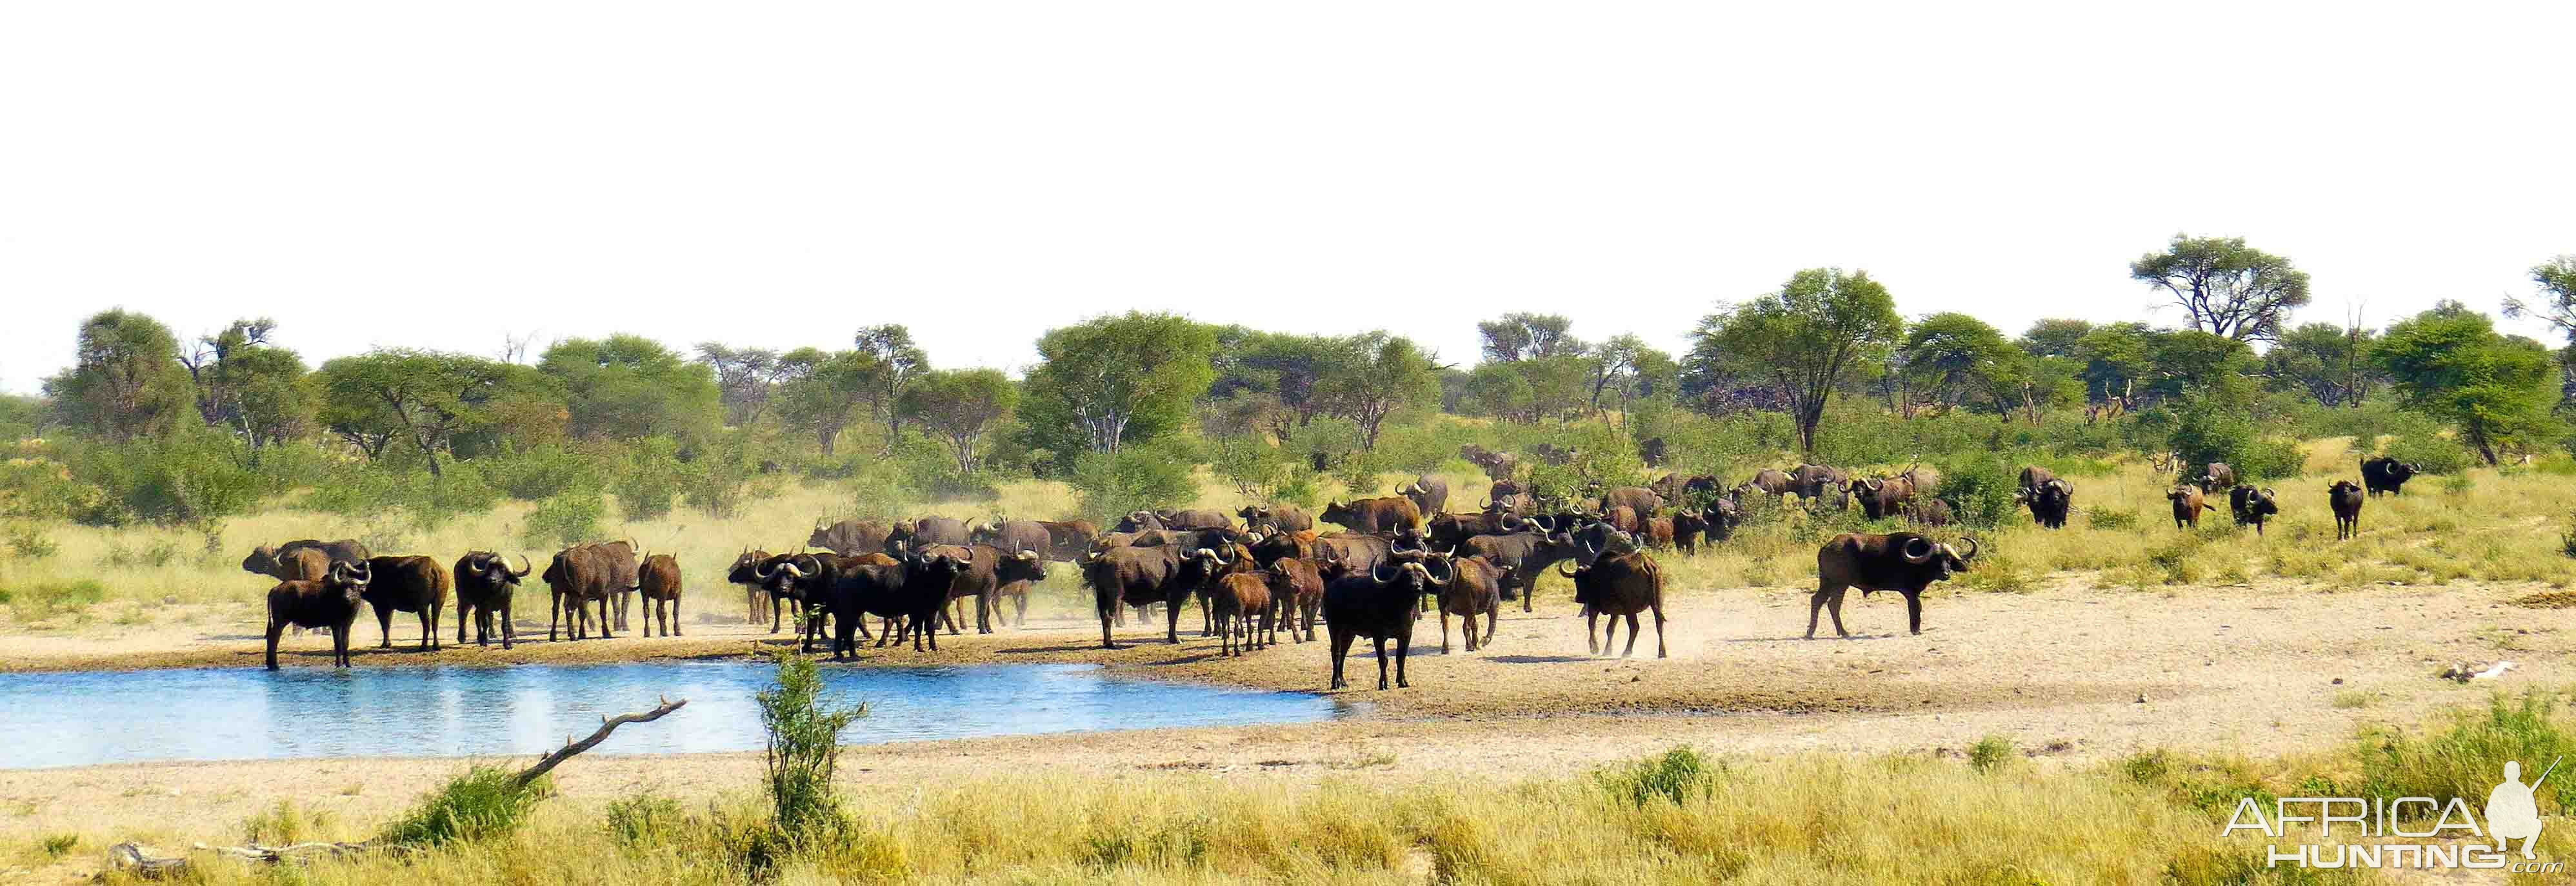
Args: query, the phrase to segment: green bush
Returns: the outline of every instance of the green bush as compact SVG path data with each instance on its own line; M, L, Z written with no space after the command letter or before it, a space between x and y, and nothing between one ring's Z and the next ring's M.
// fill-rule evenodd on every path
M43 559L52 557L59 551L59 545L44 534L33 524L12 527L7 534L6 543L13 556L23 559Z
M755 695L766 734L765 785L772 802L773 827L795 844L836 833L846 824L845 814L839 806L832 781L840 747L839 733L868 712L864 704L846 709L827 704L817 666L808 658L782 649L775 654L776 685Z
M1989 735L1972 745L1968 752L1968 763L1979 772L1990 772L2012 760L2017 750L2013 742L2001 736Z
M1184 506L1194 501L1197 491L1191 476L1192 462L1163 441L1129 446L1113 454L1087 453L1078 458L1071 481L1081 514L1105 526L1133 510Z
M1658 801L1667 801L1677 805L1685 803L1693 796L1704 796L1714 793L1717 776L1724 770L1721 765L1687 746L1674 748L1661 755L1642 759L1597 772L1596 780L1612 798L1639 807Z
M145 437L121 444L97 443L81 449L72 466L73 477L101 491L89 508L71 516L88 525L123 526L138 522L171 525L213 526L230 517L247 512L258 503L264 482L247 467L248 447L229 435L199 426L165 437Z
M2469 469L2476 457L2466 448L2452 440L2431 434L2418 436L2401 436L2388 439L2380 448L2378 454L2416 465L2422 473L2441 475L2456 475Z
M1991 528L2021 512L2014 500L2019 484L2019 468L2002 456L1989 454L1959 459L1943 467L1938 496L1952 504L1955 518L1959 523L1978 528Z
M482 467L493 484L514 500L537 501L554 497L574 488L602 486L598 466L590 459L557 445L550 444L475 459L474 463Z
M621 844L631 847L648 847L670 843L680 832L686 819L677 801L648 790L610 803L606 810L605 819L608 830Z
M2484 711L2459 713L2445 729L2404 732L2389 728L2366 729L2362 736L2362 784L2354 796L2465 798L2477 805L2499 779L2504 761L2520 761L2525 784L2537 779L2552 759L2576 756L2576 734L2572 734L2561 693L2532 689L2516 699L2497 693ZM2561 809L2576 807L2576 779L2563 779L2566 765L2541 788L2550 791Z
M76 580L14 585L0 592L0 601L12 606L19 621L26 622L40 621L103 601L106 595L104 586L95 579Z
M2166 448L2181 455L2191 472L2211 462L2224 462L2234 469L2241 482L2279 481L2299 477L2305 460L2294 440L2260 435L2255 421L2242 409L2218 403L2185 403L2170 410L2156 409L2172 427L2165 441Z
M601 494L598 490L578 487L544 500L526 517L521 540L531 547L548 548L571 544L596 537L604 508Z
M413 808L386 828L378 840L390 844L428 847L475 841L510 833L518 827L535 804L551 791L551 778L542 777L524 787L517 784L515 773L499 767L478 764L437 790L425 795Z
M631 521L656 519L670 514L682 489L698 466L681 460L679 443L671 438L658 436L642 439L632 448L609 488L617 500L624 519Z

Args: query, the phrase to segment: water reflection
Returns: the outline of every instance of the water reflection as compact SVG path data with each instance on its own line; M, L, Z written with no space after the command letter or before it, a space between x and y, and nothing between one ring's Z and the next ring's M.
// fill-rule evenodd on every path
M245 669L0 674L1 769L142 761L296 758L375 755L448 756L538 754L595 728L602 715L649 708L658 696L691 699L683 714L648 729L626 731L597 754L757 750L762 740L753 694L769 684L770 668L744 663L684 662L490 668L298 668L274 673ZM1115 678L1093 664L903 668L836 668L823 671L831 691L845 701L867 701L872 711L842 734L851 743L1133 728L1317 721L1346 713L1338 702L1317 696Z

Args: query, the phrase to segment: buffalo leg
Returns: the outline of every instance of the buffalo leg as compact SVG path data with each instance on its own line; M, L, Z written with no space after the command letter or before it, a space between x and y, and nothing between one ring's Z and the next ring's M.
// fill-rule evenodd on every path
M1187 598L1183 597L1167 602L1164 608L1167 622L1167 643L1174 645L1178 645L1177 632L1177 626L1181 615L1186 606Z
M1015 600L1015 613L1012 627L1025 627L1029 596L1029 591L1025 587Z
M380 649L389 649L393 647L390 638L390 628L392 613L392 608L379 604L372 607L380 626Z
M993 634L992 621L998 615L998 590L987 590L976 595L976 621L979 634Z
M679 605L680 601L675 598L667 602L669 614L669 622L665 627L671 636L681 636Z
M1116 601L1099 603L1096 607L1096 614L1100 622L1102 643L1102 648L1106 650L1115 650L1123 648L1114 643L1112 636L1112 622L1120 607Z
M1660 601L1651 606L1655 624L1658 632L1657 655L1658 659L1668 658L1668 653L1665 641L1664 632L1666 621Z
M1806 639L1813 639L1820 612L1829 611L1835 628L1839 636L1848 637L1840 615L1846 587L1838 584L1827 583L1811 596L1810 622L1806 635Z
M1372 638L1376 655L1379 678L1377 689L1381 691L1389 689L1388 676L1389 663L1386 651L1386 640L1383 636Z
M1919 593L1921 592L1917 591L1904 594L1908 614L1909 630L1911 634L1919 635L1921 631L1921 616L1922 608Z
M1584 613L1586 621L1588 655L1600 655L1597 626L1598 618L1597 612L1587 607ZM1615 630L1615 622L1612 629Z
M440 647L440 639L436 624L441 608L433 603L423 607L418 614L421 628L422 636L419 647L423 652Z
M1302 620L1307 640L1315 640L1315 624L1317 620L1319 606L1318 602L1309 600L1300 604Z
M1348 688L1344 673L1345 660L1355 635L1341 626L1333 626L1328 634L1331 646L1332 676L1328 689L1336 690Z
M1537 579L1535 568L1532 573L1521 580L1521 598L1524 613L1529 613L1533 611L1533 602L1535 594L1535 586Z
M1202 616L1202 630L1200 636L1204 637L1212 635L1217 628L1217 623L1213 616L1212 592L1206 589L1202 589L1196 593Z
M600 639L613 639L614 635L611 630L612 601L608 599L602 599L600 603ZM621 612L626 605L621 597L615 604ZM621 620L618 628L623 629L623 624Z
M1450 652L1449 635L1449 622L1450 614L1444 607L1439 610L1438 616L1441 630L1441 650L1444 655ZM1469 632L1469 649L1473 652L1473 630L1472 626L1465 629ZM1473 621L1471 616L1468 621L1471 626Z
M506 597L501 603L499 610L500 625L499 630L505 650L512 649L515 636L515 628L510 601ZM488 610L485 617L490 617Z
M332 631L335 667L351 667L349 653L349 641L352 634L354 618L334 625Z
M1500 607L1498 601L1488 601L1489 605L1486 614L1486 622L1483 633L1482 647L1490 647L1497 633L1498 615Z
M1635 645L1640 633L1640 622L1638 616L1634 613L1629 613L1625 618L1631 635L1622 653L1622 658L1632 657Z
M467 627L470 615L476 608L461 602L456 609L457 621L457 633L456 642L461 646L468 642L467 637Z
M277 652L280 637L285 627L285 621L272 614L266 635L266 669L270 671L278 671Z
M548 640L551 642L555 641L563 610L562 597L560 593L552 594L552 603L550 607Z
M1409 682L1406 676L1406 664L1409 658L1409 649L1410 633L1408 628L1404 633L1400 633L1396 638L1397 651L1396 660L1396 687L1401 688L1409 688Z

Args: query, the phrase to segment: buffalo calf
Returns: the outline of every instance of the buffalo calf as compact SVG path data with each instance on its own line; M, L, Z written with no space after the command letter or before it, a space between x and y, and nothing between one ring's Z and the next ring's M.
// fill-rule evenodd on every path
M2366 495L2361 487L2349 481L2338 480L2329 487L2329 504L2335 516L2339 540L2358 537L2358 520Z
M664 636L680 636L679 606L683 590L682 577L676 558L665 553L645 557L639 571L639 592L644 601L645 613L643 632L649 638L658 624Z

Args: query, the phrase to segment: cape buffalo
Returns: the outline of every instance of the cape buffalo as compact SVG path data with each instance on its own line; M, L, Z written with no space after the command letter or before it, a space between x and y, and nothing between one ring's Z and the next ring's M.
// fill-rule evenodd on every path
M2251 485L2241 484L2232 489L2230 495L2231 512L2236 525L2240 527L2249 524L2253 525L2259 535L2263 534L2264 524L2270 516L2279 513L2272 489L2267 488L2259 489Z
M1470 556L1447 559L1447 563L1453 568L1453 577L1438 595L1443 654L1449 652L1449 619L1453 614L1462 618L1466 652L1475 652L1490 646L1495 636L1500 603L1499 590L1509 573L1486 558ZM1478 623L1480 614L1484 621L1481 632Z
M779 631L784 609L790 604L790 597L768 593L757 574L758 567L773 555L762 549L747 549L739 554L727 573L727 582L745 586L747 607L746 623L756 625L764 601L768 603L772 618L772 626L769 632L773 634Z
M1146 510L1132 511L1122 518L1120 522L1113 527L1113 532L1131 534L1164 529L1165 525L1155 512Z
M962 520L944 517L924 517L916 520L899 522L890 530L883 547L884 552L900 558L912 550L933 545L948 545L963 546L971 543L967 526Z
M1614 508L1621 507L1629 508L1639 520L1659 514L1667 502L1665 497L1646 487L1626 486L1612 489L1599 498L1599 509L1606 513Z
M1413 483L1399 486L1397 493L1416 504L1418 513L1426 516L1443 512L1450 492L1449 485L1445 479L1432 474L1421 474Z
M1927 498L1909 503L1903 510L1908 521L1929 527L1940 527L1948 525L1953 520L1953 510L1947 501L1935 498Z
M2026 487L2016 492L2015 501L2028 507L2035 522L2046 528L2062 528L2070 510L2073 487L2068 481L2051 477L2035 488Z
M268 624L266 636L266 670L278 671L277 650L279 640L286 627L328 628L332 634L335 667L349 667L349 634L372 576L372 566L367 560L353 564L334 560L321 580L285 580L273 587L268 596Z
M2420 466L2410 463L2404 463L2388 457L2379 457L2361 460L2360 467L2362 481L2369 496L2375 497L2383 493L2402 495L2402 486L2411 478L2421 472Z
M515 637L512 609L513 596L521 581L533 571L533 567L523 556L520 569L512 572L500 554L473 550L454 563L452 574L456 593L458 624L457 643L467 643L466 628L470 617L476 627L477 646L487 646L494 631L495 614L499 621L498 633L505 650L512 648Z
M1120 649L1111 636L1111 623L1121 604L1141 606L1151 603L1165 603L1167 619L1167 643L1178 644L1177 626L1180 608L1195 588L1182 576L1182 550L1171 546L1139 547L1127 546L1087 555L1084 570L1095 595L1096 612L1100 621L1103 649Z
M1760 471L1738 489L1749 487L1767 495L1776 496L1796 491L1796 485L1793 477L1788 473L1774 469L1765 469Z
M286 580L301 578L320 579L321 575L306 576L281 574L280 570L285 561L296 552L302 550L316 551L324 557L322 565L326 570L330 562L362 563L372 555L365 545L355 540L345 539L333 542L303 539L276 546L258 546L240 564L245 571Z
M1244 520L1246 530L1268 534L1287 532L1311 531L1313 527L1313 519L1295 504L1275 503L1267 505L1243 507L1237 514Z
M1470 538L1459 551L1464 554L1484 558L1504 574L1497 590L1500 600L1511 600L1517 593L1525 612L1533 611L1536 579L1549 567L1562 560L1574 559L1582 554L1582 548L1570 531L1549 529L1554 525L1545 518L1536 518L1527 531Z
M828 527L816 527L810 535L806 546L828 550L839 556L855 556L884 549L891 527L885 522L870 520L841 520Z
M1038 552L1042 558L1053 542L1053 535L1038 521L996 519L989 522L970 527L970 539L973 544L990 546L1010 552L1027 551Z
M1199 529L1232 529L1232 520L1221 511L1210 509L1157 510L1156 514L1166 529L1194 530Z
M616 583L620 567L612 552L597 545L579 545L558 551L540 577L549 584L553 600L548 639L553 641L560 626L573 639L583 639L587 636L588 604L595 602L599 605L601 637L610 638L612 596L624 589Z
M382 556L369 559L369 582L365 597L380 625L380 648L391 648L390 628L393 612L417 613L423 634L419 649L426 650L443 647L437 624L451 594L452 580L445 566L430 558L419 556Z
M1374 569L1337 579L1326 586L1322 608L1330 639L1333 673L1329 689L1348 688L1343 669L1348 651L1356 637L1367 636L1374 640L1380 674L1378 689L1388 690L1386 640L1396 640L1395 687L1409 687L1405 672L1413 626L1419 617L1423 595L1448 584L1453 576L1445 559L1434 557L1400 564L1382 564Z
M2329 504L2335 516L2338 532L2338 541L2358 536L2358 519L2366 497L2363 488L2349 481L2338 480L2329 487Z
M2237 474L2228 464L2221 462L2212 462L2207 465L2204 473L2196 482L2204 494L2210 493L2220 489L2230 488L2237 485Z
M646 555L639 569L639 595L645 603L643 634L649 638L658 624L664 636L681 636L679 606L683 591L682 577L675 557L667 554Z
M1289 632L1298 643L1315 640L1314 626L1322 598L1324 580L1312 561L1301 557L1282 557L1266 565L1274 608L1278 610L1278 619L1289 620Z
M1043 551L1047 559L1059 561L1071 561L1078 560L1099 534L1094 524L1085 520L1067 521L1037 521L1049 534L1049 546Z
M1560 573L1573 580L1576 589L1575 600L1581 606L1587 622L1587 644L1593 655L1607 652L1620 618L1625 616L1631 635L1622 657L1632 656L1639 632L1638 612L1652 611L1658 632L1657 658L1669 657L1664 638L1664 586L1659 565L1642 550L1602 555L1588 565L1571 569L1560 566ZM1595 647L1593 627L1604 614L1611 618Z
M1837 511L1847 507L1850 500L1849 475L1841 469L1826 465L1803 463L1790 472L1794 489L1802 498L1812 502L1824 502Z
M1400 496L1356 500L1350 503L1330 502L1320 515L1321 520L1343 526L1354 532L1365 533L1389 532L1407 528L1419 528L1423 522L1423 512L1410 500Z
M1838 636L1850 637L1839 614L1847 589L1860 588L1865 596L1876 591L1896 591L1906 598L1910 634L1921 633L1921 594L1931 584L1967 570L1980 548L1973 538L1967 539L1970 549L1963 555L1953 548L1909 531L1881 535L1846 533L1835 536L1820 548L1818 558L1819 589L1811 598L1810 623L1805 637L1813 639L1819 610L1829 611Z
M2181 529L2187 525L2196 529L2198 519L2205 506L2203 492L2199 487L2186 485L2173 487L2165 496L2171 501L2172 514L2176 528Z

